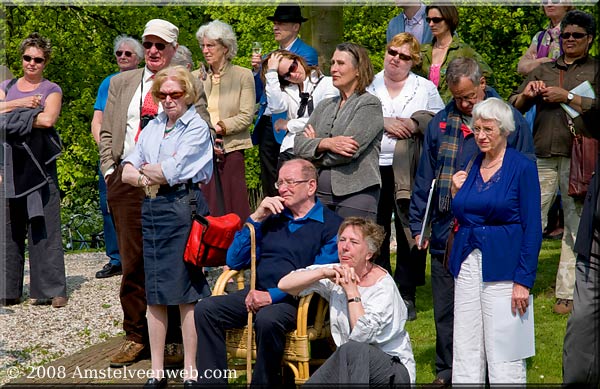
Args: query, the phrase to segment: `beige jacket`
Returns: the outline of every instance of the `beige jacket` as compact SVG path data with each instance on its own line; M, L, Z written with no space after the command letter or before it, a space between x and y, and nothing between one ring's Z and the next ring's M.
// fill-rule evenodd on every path
M131 101L140 83L144 68L139 69L132 70L118 74L111 79L106 106L104 112L102 126L100 132L100 142L99 146L101 167L102 174L104 174L111 168L121 162L126 133L127 113ZM207 109L206 97L202 83L199 82L194 86L199 89L198 99L195 103L196 110L203 119L212 127Z
M248 69L227 62L223 68L220 79L219 106L218 108L220 120L218 123L225 131L223 139L226 153L238 150L248 149L252 147L249 129L254 117L255 105L255 87L252 72ZM203 83L206 96L210 96L212 89L212 81L209 73ZM202 72L198 69L191 73L202 80Z

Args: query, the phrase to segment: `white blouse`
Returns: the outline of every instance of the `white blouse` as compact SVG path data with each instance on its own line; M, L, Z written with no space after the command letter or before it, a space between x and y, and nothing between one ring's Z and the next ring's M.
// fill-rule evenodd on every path
M367 87L367 91L379 98L382 104L384 118L388 117L399 118L410 118L413 113L420 110L426 110L436 113L444 108L444 104L435 85L429 80L410 72L404 86L399 94L395 98L391 98L384 82L384 70L375 75L373 82ZM379 166L391 166L393 161L393 156L396 140L388 136L384 130L381 146Z
M283 112L287 112L288 123L287 124L288 132L283 140L280 148L280 152L289 151L293 151L294 141L293 141L295 134L302 132L309 118L308 107L306 109L303 116L299 118L297 114L300 104L300 92L297 84L292 83L282 90L279 81L277 72L269 72L265 74L266 84L265 90L267 97L268 109L274 114ZM303 91L310 94L312 93L313 107L317 106L319 102L327 98L339 95L339 90L333 86L331 77L325 76L317 85L318 77L316 71L312 71L310 76L305 79L303 85Z
M315 292L322 296L329 302L330 310L330 324L332 336L338 347L350 340L374 345L392 357L397 356L408 371L411 383L415 383L416 377L416 366L409 336L404 328L407 318L407 308L392 277L388 273L370 287L358 287L365 314L359 318L351 332L348 308L348 298L342 287L326 278L316 282L300 293L300 297ZM333 267L334 263L327 265L314 265L296 271L312 270L324 266Z

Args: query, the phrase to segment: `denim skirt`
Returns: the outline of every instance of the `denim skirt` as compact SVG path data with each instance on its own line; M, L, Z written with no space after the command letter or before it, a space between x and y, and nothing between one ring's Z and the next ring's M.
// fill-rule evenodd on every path
M191 225L191 209L189 203L189 191L185 189L179 191L157 196L153 198L145 198L142 207L142 224L146 298L149 305L174 305L192 303L211 294L210 288L200 268L184 263L183 255ZM198 210L201 215L207 206L200 190L196 188L193 192L198 200Z

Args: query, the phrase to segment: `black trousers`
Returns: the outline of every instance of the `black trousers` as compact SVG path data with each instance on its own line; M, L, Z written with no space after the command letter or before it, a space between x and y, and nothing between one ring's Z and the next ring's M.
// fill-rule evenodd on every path
M225 329L240 328L246 325L248 314L245 305L245 299L250 289L246 288L233 294L221 296L213 296L202 300L196 305L194 313L196 330L198 337L198 346L196 360L200 384L227 384L227 378L213 378L216 374L212 374L206 378L204 373L208 369L213 371L227 369L227 358L225 340ZM281 364L285 343L285 334L296 327L297 306L291 297L282 302L266 306L259 310L254 316L254 330L257 348L257 356L252 377L252 384L274 386L281 385Z
M355 384L396 387L401 386L410 387L410 377L406 368L398 358L394 358L375 346L366 343L350 341L339 347L311 377L306 383L307 386L321 387L325 385L348 385Z
M390 254L391 222L392 212L394 216L394 223L396 234L397 249L396 254L396 269L394 275L394 279L403 298L415 302L416 287L425 284L426 250L419 250L412 236L409 225L409 211L410 199L395 199L395 186L394 175L392 166L380 166L382 185L379 198L377 213L377 223L384 227L386 234L380 250L380 255L374 262L383 267L391 274Z
M453 339L454 303L454 279L452 275L443 265L443 255L431 255L431 279L433 299L434 317L436 332L436 376L450 382L452 377Z
M274 185L278 177L278 164L280 145L275 139L271 120L271 116L263 115L260 119L254 131L259 131L259 157L261 169L261 182L264 196L274 196L278 195L278 191L276 190Z

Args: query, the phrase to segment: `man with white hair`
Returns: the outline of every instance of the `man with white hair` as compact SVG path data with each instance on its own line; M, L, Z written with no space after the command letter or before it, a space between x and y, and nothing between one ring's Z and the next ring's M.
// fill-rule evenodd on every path
M160 19L153 19L146 24L142 39L146 67L117 74L111 79L103 121L100 132L100 149L101 169L107 184L107 198L110 211L114 219L122 263L122 275L120 298L124 315L123 326L125 333L125 340L119 351L111 358L110 365L114 367L127 366L141 358L148 349L148 331L146 319L146 305L144 265L142 246L141 207L145 194L144 190L121 182L122 162L133 150L139 134L150 120L158 114L160 107L153 101L150 91L155 73L169 66L178 46L178 28L170 22ZM200 92L195 104L197 111L206 122L211 123L206 106L206 98L201 82L196 85ZM207 210L197 210L202 214ZM168 365L167 358L164 366Z

